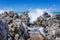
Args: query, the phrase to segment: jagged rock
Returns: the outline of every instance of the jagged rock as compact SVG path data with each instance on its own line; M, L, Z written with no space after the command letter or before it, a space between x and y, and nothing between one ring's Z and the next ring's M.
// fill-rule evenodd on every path
M20 25L24 27L26 27L24 29L26 29L27 25L26 26L23 22L22 25L21 24L21 20L19 19L19 15L15 13L12 11L8 12L10 13L4 12L2 15L1 13L1 17L0 17L2 21L7 23L9 28L10 36L11 34L11 39L13 40L16 34L20 35L20 30L21 32L20 28ZM27 15L26 16L27 18ZM21 27L21 29L22 29L22 28ZM26 31L27 30L25 30L25 31Z
M56 35L56 31L57 33L58 34L57 30L58 31L57 29L60 29L59 27L59 23L57 19L55 18L51 18L53 17L49 18L49 20L47 20L47 21L46 25L47 23L46 29L47 27L46 31L47 29L47 36L48 40L57 40L54 38L58 37Z
M34 23L34 24L39 26L46 27L47 23L47 22L50 18L51 16L47 13L46 12L43 14L44 15L37 18L37 19Z
M60 35L59 33L60 33L59 31L60 27L60 22L59 24L60 20L59 22L59 16L53 16L51 17L48 13L44 13L46 14L42 14L44 15L39 17L38 16L37 21L34 22L36 25L41 26L45 28L46 36L48 39L49 40L58 40L60 37L56 37L59 35Z
M8 40L6 39L9 33L9 32L8 28L9 30L7 23L3 22L0 18L0 40Z
M57 16L56 14L56 19L60 20L60 14L58 14Z
M8 17L14 18L18 18L20 16L16 15L18 14L13 11L10 11L8 15L10 16Z
M30 18L29 18L28 11L24 12L22 15L19 16L19 15L13 12L13 11L10 11L9 13L5 12L3 14L1 14L0 19L3 21L0 21L0 26L2 26L0 27L1 28L1 27L4 27L4 30L2 31L2 32L0 32L1 33L3 32L4 33L4 35L1 34L0 36L6 36L6 33L4 33L4 32L6 32L5 27L4 25L6 25L7 24L8 26L6 26L6 27L9 27L9 33L10 33L12 39L13 40L15 39L18 40L19 35L22 39L28 39L28 40L60 40L60 16L58 15L50 17L52 16L45 12L45 14L42 15L43 15L37 18L37 20L36 21L35 20L33 24L30 24L30 22L29 22ZM44 37L42 37L42 34L39 33L37 35L34 35L34 33L31 32L30 34L30 38L28 37L28 35L27 35L29 33L27 32L27 28L29 25L32 25L33 26L33 25L37 27L38 25L39 27L43 27L45 31L46 34ZM20 35L21 33L23 34L23 37L21 37L22 35ZM2 37L0 37L0 40ZM3 38L5 40L4 37ZM32 34L33 34L33 37ZM1 29L0 30L1 31ZM3 31L5 31L3 32ZM5 23L6 22L6 23ZM44 39L45 38L45 39Z
M43 16L46 17L51 17L51 15L50 15L46 12L44 12Z
M15 11L10 11L9 13L9 17L13 18L15 13L13 12Z
M24 23L28 26L29 26L30 21L29 23L30 19L28 13L28 11L27 11L23 13L24 14L20 16L21 21Z
M9 13L5 12L1 14L1 17L4 18L8 16L8 14Z

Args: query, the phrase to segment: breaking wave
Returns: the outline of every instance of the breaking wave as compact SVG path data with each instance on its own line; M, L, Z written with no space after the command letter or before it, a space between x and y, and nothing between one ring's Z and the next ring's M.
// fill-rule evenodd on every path
M0 14L6 12L4 10L0 10Z
M30 22L33 23L38 17L43 15L44 13L45 12L46 12L52 16L51 10L47 9L41 9L37 8L39 9L29 10L30 11L29 15L30 19Z
M0 9L0 14L4 13L5 12L13 11L13 9L12 8L6 9L8 8L4 9Z
M38 9L33 9L32 11L32 9L28 11L30 11L29 15L30 19L30 22L33 23L38 17L43 15L45 11L46 12L49 13L52 17L51 9L42 9L36 8ZM6 12L13 11L13 9L9 8L11 9L0 10L0 14L5 12L6 10Z

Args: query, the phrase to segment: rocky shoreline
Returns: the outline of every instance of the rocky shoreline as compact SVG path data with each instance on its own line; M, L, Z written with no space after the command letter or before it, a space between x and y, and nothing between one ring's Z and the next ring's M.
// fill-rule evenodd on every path
M8 12L10 13L5 12L1 14L0 15L0 40L60 40L60 15L58 15L52 16L47 13L48 12L43 12L45 13L41 16L37 18L37 20L32 23L30 23L30 18L28 14L30 12L27 11L23 13L23 14L19 16L18 14L13 11ZM44 34L43 35L43 33L44 33ZM3 34L4 34L4 35L3 36Z

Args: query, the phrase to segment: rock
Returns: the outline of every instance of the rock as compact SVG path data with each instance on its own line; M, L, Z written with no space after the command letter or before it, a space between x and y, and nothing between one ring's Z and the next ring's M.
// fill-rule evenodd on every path
M56 31L58 35L58 30L56 29L60 29L59 27L59 23L57 19L56 18L52 18L52 17L48 20L46 21L49 21L45 24L47 24L46 29L47 27L46 31L47 29L47 36L48 40L57 40L55 38L57 37L56 33Z
M15 11L10 11L9 13L9 17L13 18L15 13L13 12Z
M8 16L8 14L9 13L5 12L1 14L1 17L4 18Z
M34 23L31 24L30 22L30 18L29 18L28 11L24 12L22 15L19 16L17 13L15 13L16 12L10 11L9 13L5 12L3 14L1 14L1 16L0 16L0 30L1 32L0 32L1 34L0 34L0 39L2 39L2 37L3 37L3 40L6 40L6 37L7 35L6 34L10 34L11 37L10 37L10 40L12 39L12 40L18 40L19 39L19 37L24 40L24 39L26 40L27 38L28 40L59 40L60 39L60 18L59 18L60 16L59 15L56 15L56 16L52 16L48 14L46 11L43 15L37 18L37 20L36 21L34 21ZM44 31L46 33L46 35L44 35L44 37L42 36L42 34L41 34L42 32L39 33L37 30L38 33L36 34L32 32L30 32L30 35L29 33L27 27L35 27L36 28L36 27L39 27L40 28L40 27L43 27L44 28ZM36 30L33 30L35 32ZM3 30L1 28L3 28ZM2 35L3 32L3 35ZM3 36L1 37L1 36ZM6 29L5 29L6 28ZM29 30L30 31L30 30ZM28 34L29 34L29 35ZM5 37L4 37L5 36Z
M60 20L60 14L58 14L57 16L56 14L56 19Z
M34 25L36 25L44 27L44 29L46 33L46 38L49 40L56 40L60 38L60 36L58 37L56 36L60 35L59 33L60 33L60 32L59 32L58 32L60 28L60 23L59 16L52 16L52 17L47 13L45 11L45 15L44 13L43 16L38 17L36 21L35 20Z
M15 39L14 37L15 37L16 34L20 35L20 32L21 30L20 30L20 25L23 26L24 29L26 29L27 25L25 25L25 23L22 23L22 25L21 25L21 19L19 19L19 15L13 12L13 11L10 11L9 13L5 12L3 14L1 14L1 17L0 17L3 22L6 22L8 24L9 30L11 36L10 39ZM27 16L26 16L27 17ZM22 28L21 29L22 29ZM25 31L26 31L26 30Z
M0 40L8 40L6 39L9 33L9 32L8 28L9 30L7 23L3 22L0 18Z
M10 11L9 13L9 17L14 18L18 18L19 17L18 14L13 11Z
M46 17L51 17L51 15L50 15L46 12L44 12L43 16Z
M28 27L30 23L30 17L29 19L28 11L27 11L23 13L24 14L20 16L21 21L27 25Z
M50 18L51 16L47 13L45 12L42 16L38 17L36 21L35 20L34 24L39 26L46 27L47 23L47 22Z

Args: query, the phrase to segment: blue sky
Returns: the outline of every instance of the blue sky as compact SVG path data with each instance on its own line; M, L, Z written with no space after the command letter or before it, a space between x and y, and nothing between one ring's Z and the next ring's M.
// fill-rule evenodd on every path
M54 11L60 11L60 0L0 0L0 9L12 9L16 12L26 11L26 10L39 8L43 9L46 8L55 8L56 10Z

